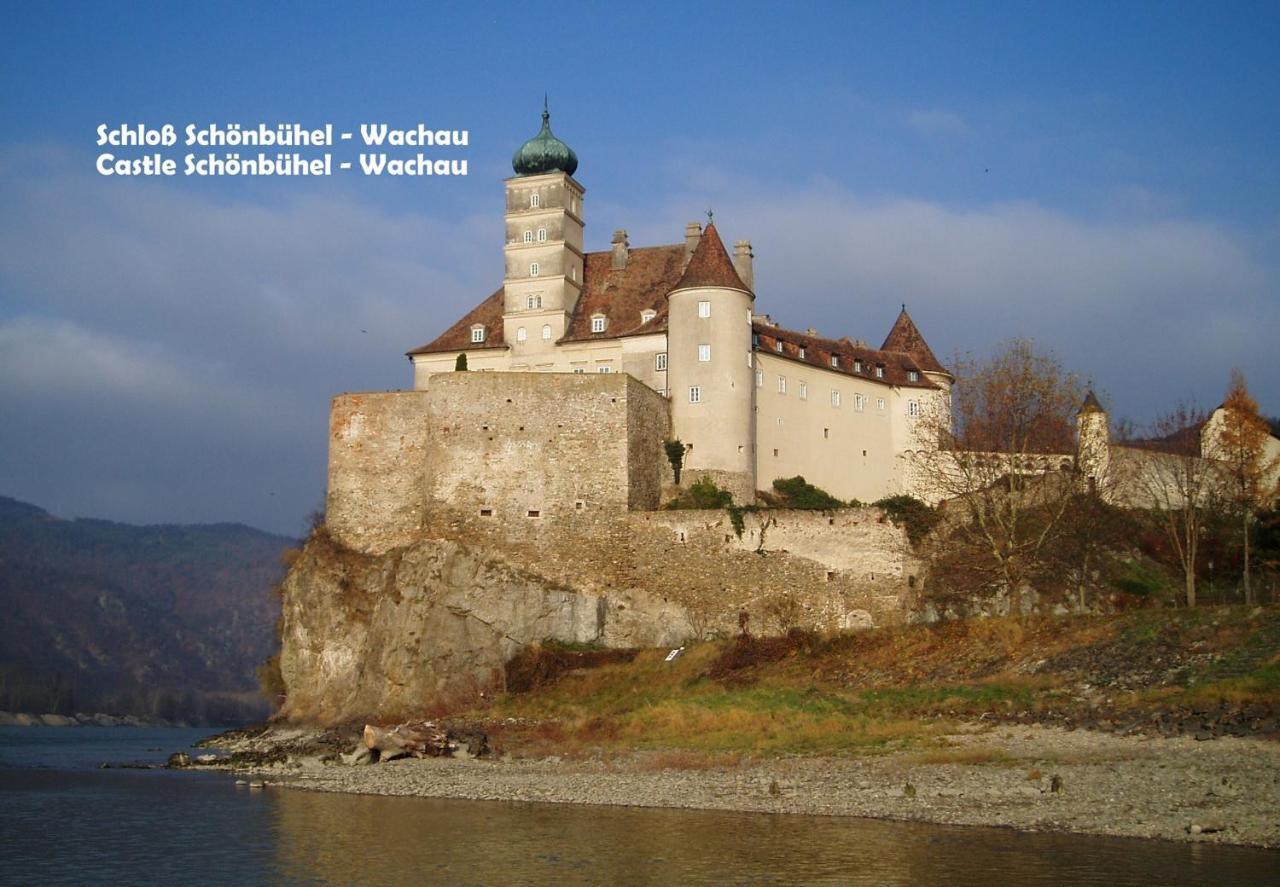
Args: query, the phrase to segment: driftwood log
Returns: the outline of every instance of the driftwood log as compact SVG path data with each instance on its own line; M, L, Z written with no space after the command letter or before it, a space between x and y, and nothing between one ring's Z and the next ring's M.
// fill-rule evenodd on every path
M388 728L368 724L364 726L363 739L365 747L378 753L378 760L384 760L407 756L417 757L450 756L456 747L449 741L446 731L429 721L409 722Z

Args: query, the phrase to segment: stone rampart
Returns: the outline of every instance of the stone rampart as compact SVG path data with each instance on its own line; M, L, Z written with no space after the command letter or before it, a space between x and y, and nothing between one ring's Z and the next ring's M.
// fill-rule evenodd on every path
M328 529L341 544L359 551L379 553L414 540L427 512L442 508L483 517L500 524L547 523L572 512L616 512L657 507L665 463L662 440L670 433L666 402L651 389L623 374L552 374L452 373L434 376L425 391L341 395L334 399L331 412L329 478L326 514Z

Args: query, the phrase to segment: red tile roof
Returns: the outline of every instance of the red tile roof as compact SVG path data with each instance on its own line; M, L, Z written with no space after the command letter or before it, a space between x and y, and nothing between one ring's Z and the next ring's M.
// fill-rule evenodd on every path
M431 342L406 353L409 355L456 351L471 351L506 347L503 328L504 289L501 287L471 311ZM471 330L476 323L486 328L484 344L472 343Z
M923 368L912 355L902 352L872 349L846 339L834 340L782 328L756 320L752 326L759 352L802 362L823 369L887 385L931 389L939 387L922 374ZM884 366L883 377L876 377L876 366ZM918 375L915 381L911 381L909 375L912 370ZM856 361L860 361L861 371L855 371ZM836 358L837 366L832 365L832 356Z
M935 356L907 312L904 305L892 328L881 347L882 351L902 352L911 355L922 370L939 373L948 373Z
M706 226L683 274L673 289L681 289L699 287L724 287L750 291L741 279L727 253L713 222Z
M585 256L583 291L561 342L617 338L665 331L667 327L667 294L672 290L684 271L685 248L683 244L631 249L624 269L613 269L611 251L589 253ZM503 292L501 288L432 342L410 351L410 355L505 347L503 332ZM471 327L478 323L486 327L485 345L471 344ZM602 313L608 320L605 333L591 333L591 317ZM642 323L641 311L654 310L655 318Z

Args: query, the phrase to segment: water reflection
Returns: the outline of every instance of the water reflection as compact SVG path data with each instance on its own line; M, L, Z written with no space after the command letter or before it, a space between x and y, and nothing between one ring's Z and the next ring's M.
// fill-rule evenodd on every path
M1257 884L1280 872L1280 855L1244 849L1016 832L996 829L966 829L836 818L351 796L285 790L270 795L276 819L279 875L292 882L346 884L763 884L901 885L946 883L952 887L997 883L1043 885Z

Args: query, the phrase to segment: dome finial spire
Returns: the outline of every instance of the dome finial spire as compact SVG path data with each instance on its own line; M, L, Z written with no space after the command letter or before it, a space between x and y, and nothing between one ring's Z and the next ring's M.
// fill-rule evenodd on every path
M535 175L558 171L571 175L576 171L578 163L577 157L570 147L552 133L549 121L549 95L544 91L544 103L541 128L537 135L525 142L516 152L513 158L513 168L517 175Z

